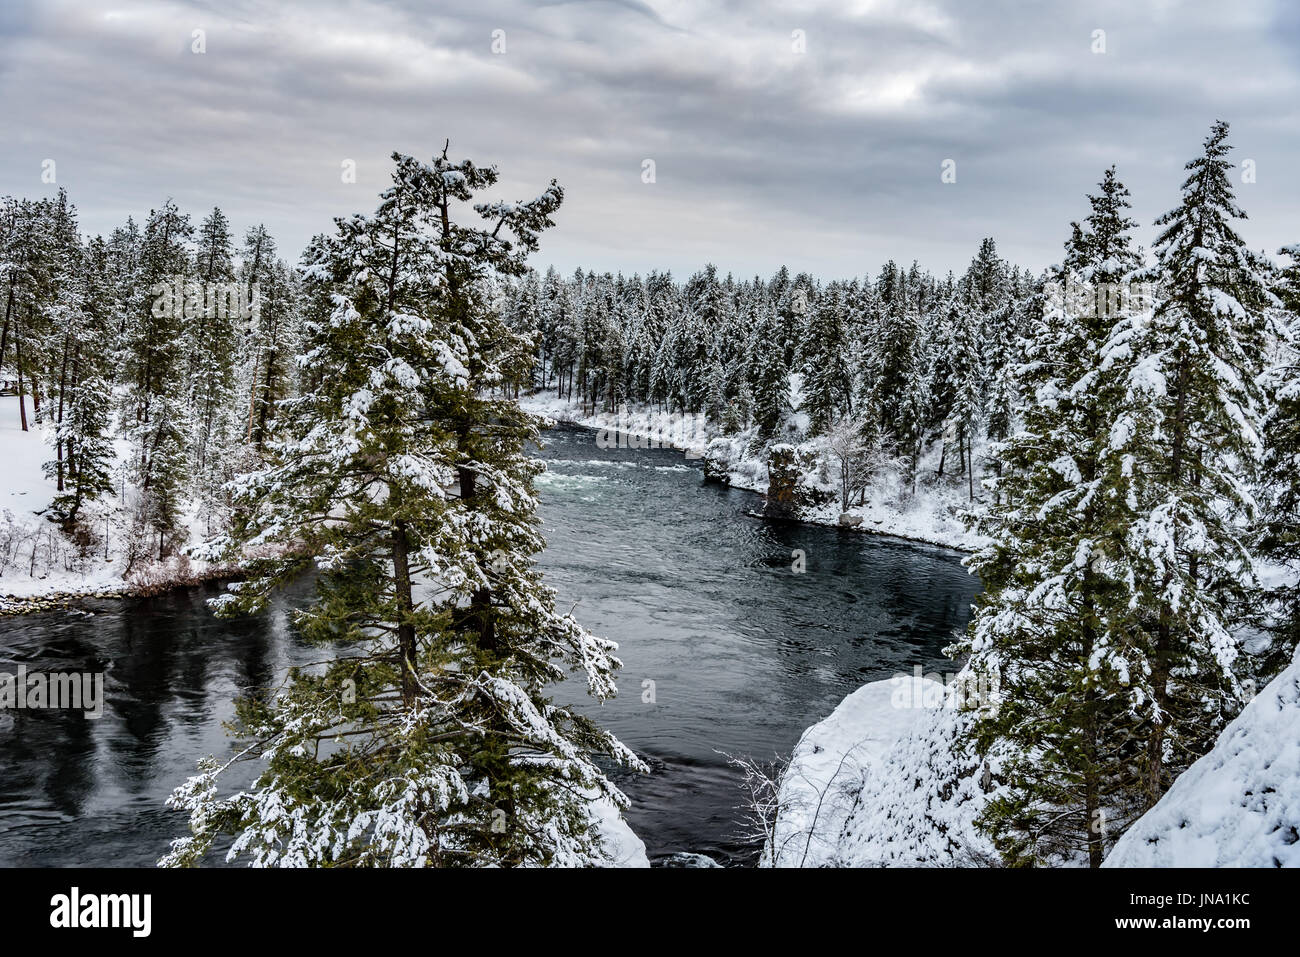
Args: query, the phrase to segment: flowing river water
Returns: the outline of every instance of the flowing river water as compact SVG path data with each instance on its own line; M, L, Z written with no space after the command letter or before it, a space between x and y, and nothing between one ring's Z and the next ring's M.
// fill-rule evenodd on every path
M703 472L676 450L600 449L589 430L562 427L547 434L541 456L549 470L537 482L548 547L539 560L546 579L586 627L621 643L620 696L601 705L585 697L575 681L559 687L557 697L577 701L647 760L653 773L618 779L634 804L626 816L655 863L672 863L678 854L704 854L725 865L751 863L758 849L744 836L742 776L727 756L767 759L789 752L805 728L829 713L847 693L866 682L921 668L928 672L954 669L940 651L966 623L978 586L952 551L848 530L767 522L750 514L762 501L751 493L704 482ZM220 587L182 589L148 599L83 601L74 610L0 619L0 672L105 671L106 708L100 720L65 711L0 712L0 866L151 865L185 829L184 817L162 803L202 755L230 753L223 727L236 693L276 683L291 664L318 660L323 652L299 644L288 621L291 608L310 600L311 582L290 587L267 612L251 620L215 620L204 604ZM794 570L799 551L806 570Z

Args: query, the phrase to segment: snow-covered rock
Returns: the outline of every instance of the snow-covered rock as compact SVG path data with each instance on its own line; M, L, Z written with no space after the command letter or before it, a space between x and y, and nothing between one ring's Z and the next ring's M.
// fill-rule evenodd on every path
M1103 864L1107 867L1300 867L1300 657L1263 689L1225 730L1213 749L1179 776L1165 796L1123 834Z
M719 868L723 866L707 855L693 852L677 852L660 861L660 866L672 868L701 868L708 869Z
M901 676L867 684L847 696L830 716L804 732L782 779L773 838L763 853L763 866L801 867L836 866L950 866L990 862L994 857L992 847L975 829L973 821L986 802L978 759L962 751L957 740L963 713L954 708L951 689L929 678Z

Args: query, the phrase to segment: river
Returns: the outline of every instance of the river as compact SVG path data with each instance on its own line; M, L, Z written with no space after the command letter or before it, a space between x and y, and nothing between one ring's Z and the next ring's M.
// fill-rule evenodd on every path
M548 582L587 628L621 643L620 695L602 706L580 694L576 682L559 687L556 697L578 701L651 764L652 774L619 777L634 805L626 816L657 864L683 853L704 854L725 865L752 863L757 848L743 836L741 774L727 762L730 755L769 759L789 751L801 734L858 685L902 672L953 670L940 651L966 622L978 585L950 550L834 528L767 522L752 515L761 498L712 483L678 451L598 448L591 431L564 427L548 433L541 455L549 469L538 482L548 547L539 560ZM0 712L0 866L151 865L185 829L184 817L162 805L171 788L192 773L199 756L229 751L221 723L231 717L234 694L277 681L289 665L318 659L322 654L295 641L288 610L310 598L309 581L289 588L267 612L251 620L215 620L204 603L219 587L182 589L149 599L82 601L76 610L0 619L0 671L105 671L106 713L98 721L61 711Z

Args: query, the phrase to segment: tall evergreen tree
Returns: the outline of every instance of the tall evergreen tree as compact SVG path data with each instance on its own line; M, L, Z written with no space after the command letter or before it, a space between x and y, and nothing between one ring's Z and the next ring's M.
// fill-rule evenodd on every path
M968 633L956 650L971 654L971 669L998 691L995 706L980 713L968 731L1007 787L985 809L979 822L1011 865L1034 865L1081 858L1099 867L1108 847L1142 808L1133 715L1148 697L1135 557L1129 535L1136 493L1130 436L1116 429L1126 401L1127 380L1108 360L1107 345L1135 317L1096 309L1096 296L1069 295L1068 288L1096 289L1123 280L1140 265L1129 235L1128 192L1108 169L1083 230L1075 226L1059 281L1029 344L1015 383L1026 398L1021 428L996 448L998 498L983 523L993 542L970 561L986 586Z
M1278 251L1291 261L1280 273L1275 288L1282 311L1280 321L1288 330L1279 360L1271 371L1274 382L1274 400L1265 424L1266 455L1264 471L1265 512L1259 549L1262 556L1293 569L1300 567L1300 347L1300 245L1293 245ZM1289 663L1300 640L1300 585L1293 580L1272 587L1269 594L1274 640L1271 648L1260 658L1261 680L1266 680Z
M342 642L345 651L320 673L295 672L287 691L270 702L243 702L239 716L266 768L252 789L218 800L215 761L176 793L174 803L189 810L193 836L176 843L166 864L195 863L221 830L237 834L233 850L260 864L358 866L575 864L601 860L603 850L588 804L597 797L626 802L592 758L599 752L638 768L641 762L588 718L545 697L545 687L564 676L563 663L583 672L593 695L613 695L614 644L586 633L571 616L561 615L531 562L542 545L532 480L541 467L523 448L538 437L538 421L493 392L529 366L531 341L511 332L487 304L493 274L518 276L564 194L555 182L532 202L476 204L484 223L461 221L464 207L498 180L495 168L448 161L445 150L430 165L396 153L393 180L374 215L338 220L338 236L317 243L309 272L309 297L329 295L335 306L327 321L310 323L303 357L309 390L287 404L288 434L271 445L276 461L243 482L241 524L225 547L239 551L291 540L321 568L320 600L299 617L306 638ZM233 589L226 610L257 608L271 589L299 572L305 558L292 554L258 562L249 580Z
M1270 298L1257 261L1232 225L1246 216L1232 197L1227 124L1218 121L1205 141L1203 154L1189 163L1180 204L1155 222L1165 227L1155 244L1160 293L1151 321L1135 333L1124 354L1139 357L1131 371L1133 430L1144 434L1135 468L1145 477L1140 516L1131 533L1146 561L1147 605L1151 610L1150 682L1152 698L1148 711L1147 800L1154 805L1175 775L1209 747L1219 730L1241 708L1239 676L1254 676L1237 628L1249 605L1254 582L1246 532L1257 511L1251 484L1262 456L1260 372L1266 345L1266 305Z
M815 435L828 432L839 416L846 411L850 403L851 375L848 364L848 344L846 335L847 309L843 287L838 283L831 283L820 297L808 323L801 354L804 358L804 409L810 417L810 432Z
M132 446L131 472L140 496L134 523L131 563L154 554L161 558L178 545L184 534L180 526L182 500L186 478L188 422L185 414L183 354L182 349L185 308L184 286L190 275L188 241L194 232L189 218L169 199L160 210L152 210L141 239L138 281L129 304L130 315L123 337L126 382L124 413Z

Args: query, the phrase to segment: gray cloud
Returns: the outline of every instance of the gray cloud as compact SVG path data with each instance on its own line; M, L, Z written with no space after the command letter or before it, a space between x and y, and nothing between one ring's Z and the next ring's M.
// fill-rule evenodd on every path
M1280 2L1096 2L1064 6L1002 0L972 4L961 0L698 4L680 0L577 0L539 4L314 2L156 3L124 1L0 6L0 87L5 119L0 145L0 191L34 196L54 188L40 183L41 160L53 157L89 231L102 231L171 197L197 214L219 203L239 226L264 220L290 252L337 215L372 208L394 149L428 157L450 136L453 153L500 165L505 193L524 198L555 175L569 191L558 229L545 238L538 265L689 271L708 261L736 274L769 273L781 262L828 277L874 271L885 258L918 259L935 269L963 269L982 235L994 235L1006 256L1037 268L1052 260L1104 167L1114 162L1132 191L1145 242L1154 236L1149 221L1175 202L1183 170L1215 117L1231 120L1237 159L1255 159L1258 181L1239 188L1250 244L1269 250L1296 240L1300 202L1292 172L1300 140L1300 13ZM359 164L356 185L339 182L344 158ZM191 53L191 30L206 30L207 53ZM940 163L956 161L957 183L940 183ZM640 182L645 158L657 163L657 183ZM492 31L505 30L506 54L492 54ZM1106 31L1106 53L1089 50L1097 29ZM793 30L805 31L806 53L792 52Z

